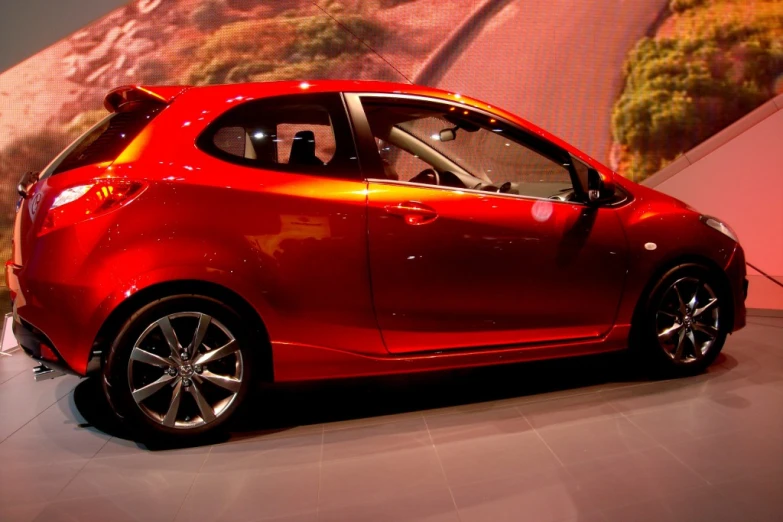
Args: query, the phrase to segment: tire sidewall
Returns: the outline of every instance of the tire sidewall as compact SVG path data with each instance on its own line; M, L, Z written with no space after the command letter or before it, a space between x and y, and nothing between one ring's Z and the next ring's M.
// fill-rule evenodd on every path
M164 298L151 302L140 309L127 320L114 340L103 368L103 386L107 399L115 412L135 434L143 437L152 436L174 437L178 439L201 436L214 431L223 426L231 419L244 401L253 378L253 354L250 346L252 338L248 329L235 311L221 302L211 298L193 295L178 295ZM179 429L167 427L149 418L138 406L132 396L127 375L131 351L135 343L148 326L163 317L177 312L198 312L207 314L219 321L232 333L238 343L243 360L243 371L242 384L237 396L225 412L213 422L191 429Z
M635 324L636 335L632 337L642 350L641 355L653 365L654 369L668 375L691 375L702 372L713 363L722 349L729 331L728 310L727 306L728 298L725 286L716 272L700 264L682 264L671 269L664 274L650 291ZM675 281L685 277L691 277L709 285L718 298L719 310L719 334L705 355L700 360L688 363L675 362L660 345L656 325L656 316L665 294Z

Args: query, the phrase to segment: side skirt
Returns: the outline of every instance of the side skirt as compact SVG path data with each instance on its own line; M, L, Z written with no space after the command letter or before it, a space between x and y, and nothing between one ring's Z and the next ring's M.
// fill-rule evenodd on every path
M272 342L275 382L287 382L420 372L505 364L596 354L627 349L630 330L630 325L617 325L603 338L597 339L548 344L504 346L471 350L444 351L381 357L372 357L323 347L282 342Z

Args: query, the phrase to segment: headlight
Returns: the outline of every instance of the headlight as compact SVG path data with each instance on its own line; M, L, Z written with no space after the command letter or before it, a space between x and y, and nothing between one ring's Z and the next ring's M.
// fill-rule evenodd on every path
M731 227L716 218L710 216L702 215L701 218L702 222L714 229L722 233L733 240L733 241L738 242L738 239L736 234Z

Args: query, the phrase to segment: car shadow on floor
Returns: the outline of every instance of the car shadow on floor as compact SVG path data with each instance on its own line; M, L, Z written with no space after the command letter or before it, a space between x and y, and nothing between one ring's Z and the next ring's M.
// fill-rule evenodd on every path
M389 376L297 383L259 385L252 390L229 429L219 434L183 443L143 438L131 432L116 419L105 400L97 378L84 380L75 388L71 405L74 416L82 416L86 422L81 426L97 429L118 438L135 441L139 446L153 451L205 445L266 436L301 427L481 403L491 401L518 399L567 390L578 392L579 388L598 387L648 382L656 378L643 370L626 351L608 354L489 367ZM712 368L732 369L737 363L732 357L721 354Z

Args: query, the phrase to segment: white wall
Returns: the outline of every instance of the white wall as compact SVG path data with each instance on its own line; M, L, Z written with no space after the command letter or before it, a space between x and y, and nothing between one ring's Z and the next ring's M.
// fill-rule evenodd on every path
M746 253L747 261L783 283L783 95L781 95L683 156L670 166L646 180L644 184L685 201L700 211L724 219L737 233ZM749 308L762 308L783 310L783 289L749 268L750 289L747 304Z

